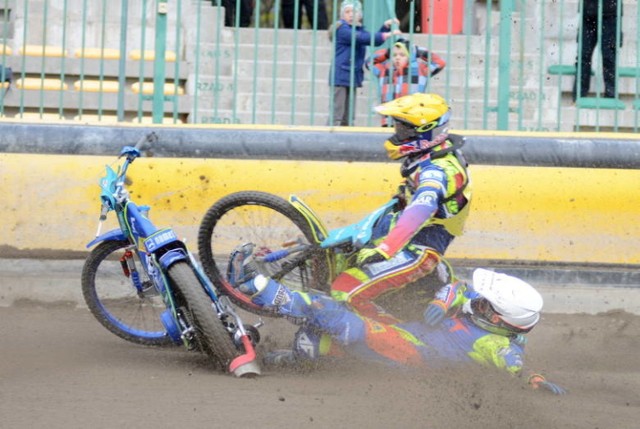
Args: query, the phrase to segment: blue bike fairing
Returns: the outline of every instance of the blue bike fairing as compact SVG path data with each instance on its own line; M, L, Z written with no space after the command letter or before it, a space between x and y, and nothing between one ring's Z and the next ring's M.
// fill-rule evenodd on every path
M137 238L147 238L158 232L157 228L145 215L147 205L139 207L133 202L127 202L124 213L124 216L133 235Z
M116 185L116 181L118 176L116 172L108 165L106 167L106 176L100 179L100 186L102 190L100 198L103 202L107 204L110 209L114 209L116 202L113 196L115 192Z
M162 255L162 256L158 262L163 269L167 270L174 262L188 259L184 249L174 249L170 251Z
M93 246L98 243L105 241L121 241L127 239L121 229L114 229L97 237L87 244L86 247L89 248Z
M371 240L374 227L383 216L397 203L397 199L394 198L389 201L361 220L348 226L331 230L328 237L321 243L321 247L328 248L350 242L358 248L364 247Z
M144 240L144 244L147 250L151 253L164 246L171 243L179 241L174 231L170 228L164 228L166 229L159 230L155 232Z

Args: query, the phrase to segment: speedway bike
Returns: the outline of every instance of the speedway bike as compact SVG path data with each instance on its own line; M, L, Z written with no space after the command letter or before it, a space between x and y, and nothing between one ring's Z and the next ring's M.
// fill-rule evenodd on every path
M129 182L127 172L132 163L143 154L141 150L157 142L155 132L142 137L135 146L123 146L118 159L125 159L115 170L107 164L106 175L100 181L101 192L100 196L101 210L96 237L86 247L93 248L85 261L82 273L82 292L89 310L102 325L117 336L133 343L152 346L182 345L188 349L206 353L220 369L238 376L251 376L261 374L254 347L259 340L258 326L244 325L228 298L219 294L183 241L179 240L173 229L156 227L149 218L150 207L136 204L131 199L126 187ZM116 215L119 227L101 234L102 224L112 210Z
M245 271L250 275L261 274L272 278L293 290L329 292L331 281L341 272L354 265L358 251L370 243L375 224L400 203L400 197L394 197L357 222L346 226L328 230L315 212L299 197L291 194L287 199L262 191L240 191L223 197L211 206L202 219L198 234L198 252L203 268L216 287L240 307L255 314L278 317L275 309L264 309L252 303L250 297L242 292L241 284L246 280ZM435 272L415 284L403 289L401 300L411 300L417 305L425 305L438 288L450 280L454 274L451 267L444 259Z

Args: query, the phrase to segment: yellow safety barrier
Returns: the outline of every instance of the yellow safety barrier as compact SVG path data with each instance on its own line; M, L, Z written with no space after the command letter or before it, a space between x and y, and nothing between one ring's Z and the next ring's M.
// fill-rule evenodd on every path
M453 258L587 263L640 264L640 247L636 245L640 230L640 170L518 167L476 165L471 167L474 197L464 235L455 240L447 255ZM293 192L303 198L331 228L355 221L386 200L395 192L399 179L399 165L395 163L334 162L153 158L140 158L130 171L131 189L137 203L151 205L150 216L158 226L173 226L180 236L196 244L198 225L207 208L223 195L240 190L262 190L285 197ZM64 251L83 251L95 232L99 213L99 180L104 174L104 165L113 163L118 155L111 157L11 154L1 153L0 158L0 191L5 197L0 211L5 232L0 237L0 252L3 245L19 249L50 249ZM104 226L103 232L116 224Z

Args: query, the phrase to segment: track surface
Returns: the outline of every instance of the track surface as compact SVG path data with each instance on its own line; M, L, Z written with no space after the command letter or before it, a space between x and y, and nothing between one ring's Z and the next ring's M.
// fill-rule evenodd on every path
M177 349L156 349L130 344L112 335L99 325L86 310L73 306L18 302L9 307L0 307L0 413L3 428L140 428L144 427L283 428L291 427L442 428L637 428L640 415L640 317L621 312L592 315L547 315L530 335L528 364L571 391L568 396L560 397L529 390L518 380L490 371L461 371L431 374L389 369L375 365L341 361L306 369L264 368L263 376L253 379L238 379L215 372L205 357ZM259 351L286 346L294 330L286 321L268 319L262 329L263 341Z

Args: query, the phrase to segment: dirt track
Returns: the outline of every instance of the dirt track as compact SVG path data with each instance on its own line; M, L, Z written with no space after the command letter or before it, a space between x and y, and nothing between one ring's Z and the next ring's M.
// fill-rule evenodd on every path
M254 379L238 379L215 372L204 357L177 349L154 349L130 344L110 334L95 321L87 310L61 306L22 304L0 308L2 343L0 350L0 414L3 428L170 428L180 427L287 428L291 427L442 428L637 428L640 417L640 317L618 312L599 315L547 315L530 335L528 364L570 390L569 395L562 397L531 391L518 380L488 370L442 374L419 374L350 362L324 364L317 368L291 371L280 368L264 368L264 376ZM283 321L266 320L262 349L285 345L294 328Z

